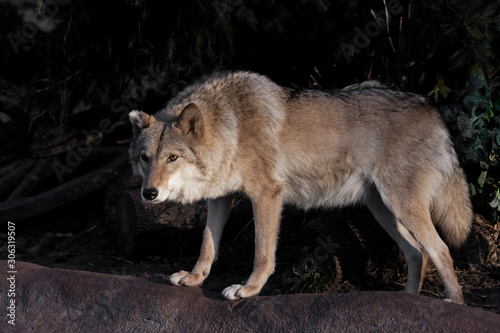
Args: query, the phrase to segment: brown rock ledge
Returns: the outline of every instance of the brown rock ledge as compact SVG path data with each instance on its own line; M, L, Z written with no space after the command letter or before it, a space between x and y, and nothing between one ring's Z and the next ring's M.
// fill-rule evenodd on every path
M223 299L219 294L198 288L176 287L166 284L153 283L140 278L110 275L81 271L54 269L23 262L16 262L15 294L15 326L7 324L5 307L11 299L8 295L9 287L6 261L0 261L0 298L3 310L1 327L8 327L2 332L368 332L372 331L389 332L500 332L500 316L480 309L452 304L439 300L397 292L367 292L329 295L309 294L274 296L264 296L231 302Z

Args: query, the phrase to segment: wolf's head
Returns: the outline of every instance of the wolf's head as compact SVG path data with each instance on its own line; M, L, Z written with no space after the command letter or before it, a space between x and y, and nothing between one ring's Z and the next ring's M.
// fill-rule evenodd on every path
M144 201L160 202L170 200L186 203L202 199L204 190L207 185L208 181L203 162L203 156L206 152L204 141L205 136L202 115L197 105L191 103L185 107L178 117L173 115L158 119L141 111L130 111L129 116L133 130L134 138L129 151L133 172L143 178L142 195Z

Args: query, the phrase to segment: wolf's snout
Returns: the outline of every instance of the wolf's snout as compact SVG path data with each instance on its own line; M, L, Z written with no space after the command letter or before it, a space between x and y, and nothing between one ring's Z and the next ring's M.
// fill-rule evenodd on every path
M143 190L142 194L145 199L149 200L153 200L158 197L158 193L157 189L153 188L147 188Z

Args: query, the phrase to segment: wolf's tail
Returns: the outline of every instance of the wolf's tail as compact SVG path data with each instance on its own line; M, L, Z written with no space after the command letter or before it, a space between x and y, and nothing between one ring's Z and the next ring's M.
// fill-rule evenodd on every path
M456 167L448 179L444 181L438 192L437 196L434 198L431 211L433 220L436 225L440 230L443 238L450 247L457 248L461 246L466 240L470 232L473 220L473 212L470 199L468 186L462 169Z

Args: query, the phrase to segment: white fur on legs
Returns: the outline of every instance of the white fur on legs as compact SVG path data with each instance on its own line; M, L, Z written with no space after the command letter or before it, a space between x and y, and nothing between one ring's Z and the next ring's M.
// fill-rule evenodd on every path
M191 273L185 271L181 271L172 275L169 280L173 285L200 286L209 274L212 264L216 258L223 229L229 215L232 203L232 195L211 200L208 201L208 211L207 224L204 232L202 245L199 258Z
M423 279L421 275L424 262L422 253L418 248L418 244L407 230L396 219L392 211L386 206L376 188L372 186L367 192L365 198L365 203L379 223L384 229L398 245L402 251L408 266L408 274L405 288L405 292L415 294L419 294L421 283Z
M254 266L253 271L245 285L235 284L224 289L222 294L226 299L233 300L240 298L245 298L257 295L268 280L269 276L274 272L275 264L275 254L278 236L282 204L281 191L279 186L277 191L272 191L273 195L267 197L251 198L254 215L255 227L255 247Z

